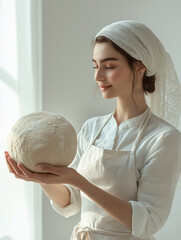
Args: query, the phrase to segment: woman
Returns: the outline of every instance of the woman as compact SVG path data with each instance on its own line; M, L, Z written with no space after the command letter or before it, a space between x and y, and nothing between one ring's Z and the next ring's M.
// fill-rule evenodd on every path
M84 123L78 135L78 145L76 157L69 167L56 167L46 164L41 164L42 174L33 173L29 171L20 163L16 164L6 151L5 154L9 170L18 178L39 183L49 198L54 209L67 218L75 214L81 209L81 220L74 228L71 239L116 240L134 240L138 239L153 240L153 236L165 223L169 215L181 168L180 154L181 134L176 127L178 123L180 112L180 85L171 59L161 43L149 28L142 24L135 21L126 20L113 23L101 29L94 39L93 60L95 71L95 79L100 87L103 98L108 99L116 97L117 101L116 109L110 114L91 118ZM169 94L169 87L172 83L172 95Z

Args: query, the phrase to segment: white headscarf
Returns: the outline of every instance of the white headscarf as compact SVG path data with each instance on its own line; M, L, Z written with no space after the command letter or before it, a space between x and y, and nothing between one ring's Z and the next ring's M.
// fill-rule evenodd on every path
M97 36L105 36L111 40L130 55L136 59L142 61L146 68L146 76L151 76L155 74L156 79L155 82L155 90L153 93L149 93L145 94L145 99L148 105L151 109L154 114L161 118L165 120L177 128L179 123L181 106L181 88L179 80L176 73L172 59L168 52L165 49L163 45L153 32L149 28L143 24L133 20L125 20L121 21L115 22L102 28L96 35L94 39L95 40Z

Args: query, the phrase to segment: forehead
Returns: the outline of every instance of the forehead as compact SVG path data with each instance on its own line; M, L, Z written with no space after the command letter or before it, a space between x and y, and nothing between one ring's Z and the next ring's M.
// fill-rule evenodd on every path
M93 50L93 58L94 60L99 61L103 58L111 57L115 57L121 59L122 57L121 53L120 53L113 48L109 43L105 42L101 43L96 43Z

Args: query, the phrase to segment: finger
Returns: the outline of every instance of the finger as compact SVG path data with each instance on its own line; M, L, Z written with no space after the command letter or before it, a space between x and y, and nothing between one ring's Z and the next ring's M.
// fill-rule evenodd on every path
M4 151L5 157L9 158L7 157L11 157L9 153L10 152L5 151L5 153Z
M6 158L6 162L8 167L9 172L12 173L16 174L16 173L11 163L10 164L10 159L8 158Z
M30 171L21 164L19 164L19 166L21 170L27 178L27 179L31 179L33 181L37 183L46 183L46 184L51 182L51 177L54 176L56 175L54 175L49 173L45 174L47 173L35 173Z
M16 175L22 175L20 176L24 175L20 169L18 168L17 164L12 158L8 158L8 160L12 168Z
M41 181L36 179L37 180L32 179L29 177L27 177L21 169L24 169L25 171L25 166L24 168L23 164L20 163L16 164L16 162L11 158L10 158L8 153L6 152L5 151L6 161L8 166L9 172L13 173L15 177L16 178L27 181L31 181L39 183L41 183Z
M14 169L11 165L11 162L10 164L8 159L6 159L8 166L9 172L13 173L15 177L21 179L26 180L28 180L24 177L23 172L21 176L16 174L16 173Z
M8 157L10 157L9 153L6 151L4 153L6 159L8 159Z
M19 179L25 180L26 181L30 181L39 183L43 182L37 178L32 178L34 177L33 173L26 168L25 167L23 164L19 163L17 165L20 170L22 174L17 175L16 173L15 176L15 177Z
M14 173L15 173L14 169L10 163L9 159L10 157L9 153L6 151L4 152L6 160L6 161L9 171L9 172Z
M31 180L23 175L23 176L18 175L14 174L14 177L19 179L27 181L31 181Z
M19 163L18 166L23 173L26 177L32 179L32 180L37 182L41 182L42 178L43 178L42 174L36 173L30 171L24 166L22 165L24 164Z
M6 158L6 162L8 167L9 172L11 173L15 173L14 169L13 168L9 162L8 158Z
M17 164L18 167L24 175L25 176L28 178L32 178L32 174L34 174L29 170L22 164L20 163Z

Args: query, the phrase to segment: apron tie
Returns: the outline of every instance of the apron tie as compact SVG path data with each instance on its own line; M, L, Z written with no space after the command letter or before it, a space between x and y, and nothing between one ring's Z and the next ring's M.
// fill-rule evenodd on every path
M70 240L75 240L73 239L80 240L91 240L90 232L91 232L90 228L86 226L87 227L81 227L80 223L79 225L78 223L74 229L73 233Z
M72 235L70 239L71 240L92 240L91 236L91 232L93 232L104 235L109 236L110 236L110 238L113 236L130 236L131 238L132 234L131 231L127 232L109 232L109 231L93 229L86 226L81 226L81 223L79 223L74 227Z

